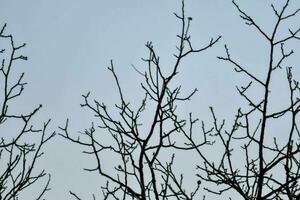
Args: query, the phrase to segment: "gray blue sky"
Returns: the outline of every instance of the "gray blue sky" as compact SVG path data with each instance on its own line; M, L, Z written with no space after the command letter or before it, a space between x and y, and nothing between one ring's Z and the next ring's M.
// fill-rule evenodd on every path
M82 100L81 95L91 90L93 97L109 103L117 101L117 95L111 74L106 69L112 58L128 98L135 102L136 92L139 87L140 77L132 68L131 63L142 71L144 66L140 58L148 55L144 45L148 41L152 41L160 55L164 68L170 66L174 61L171 55L175 52L176 36L181 26L172 13L180 10L181 0L112 0L108 1L100 0L0 0L0 25L8 23L7 32L14 35L16 42L27 43L24 54L29 57L28 61L20 63L18 71L26 73L25 79L28 83L24 94L16 104L16 109L29 109L41 103L45 105L38 115L37 121L44 121L52 117L52 130L57 130L57 126L64 124L65 118L70 118L71 130L78 131L87 127L91 121L90 113L81 109L79 105ZM186 14L193 17L191 32L193 43L200 46L208 42L211 37L223 36L221 41L213 48L202 54L189 57L181 67L181 74L178 79L186 89L198 88L199 92L194 98L192 102L185 105L183 110L192 111L201 119L208 120L208 106L214 106L221 117L233 118L232 113L236 110L241 99L237 94L234 86L247 81L239 74L234 73L231 66L216 59L217 55L224 55L224 43L228 44L232 55L247 66L248 70L264 78L267 47L262 38L253 28L247 26L241 21L237 12L229 0L186 0ZM82 170L90 160L79 152L82 150L58 137L49 144L42 164L52 175L51 191L47 195L47 199L70 199L68 191L73 190L84 196L88 196L99 188L99 177ZM279 6L278 1L240 0L238 3L265 28L267 32L271 30L274 18L270 4L272 2ZM296 65L299 57L295 54L290 60L289 65ZM300 1L293 0L291 9L300 7ZM295 66L295 73L299 78L300 70L299 66ZM299 44L291 44L297 52ZM292 24L299 25L299 18ZM284 86L277 84L279 88Z

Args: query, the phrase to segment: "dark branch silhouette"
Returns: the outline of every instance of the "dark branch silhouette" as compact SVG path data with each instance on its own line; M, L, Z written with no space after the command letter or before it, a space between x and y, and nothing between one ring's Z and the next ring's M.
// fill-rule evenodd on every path
M195 199L200 186L199 182L193 186L184 184L183 175L178 175L173 169L174 162L176 151L187 151L201 146L208 143L205 136L213 130L206 130L203 124L203 142L188 142L193 139L193 129L194 125L198 120L193 118L191 113L189 119L184 119L178 115L177 110L178 102L184 102L190 100L197 90L195 89L186 96L181 96L181 87L173 80L179 72L181 66L182 60L192 54L199 53L208 49L218 42L221 37L213 38L204 46L197 48L192 45L189 29L193 18L185 16L184 2L182 2L182 9L180 14L175 13L176 18L181 22L181 31L177 36L180 43L176 46L177 50L174 55L175 59L175 63L172 67L168 68L169 74L164 73L161 66L160 59L155 50L152 42L147 42L146 47L149 52L149 57L143 59L147 67L145 72L141 72L136 69L139 74L143 76L144 80L141 87L145 94L139 106L132 105L126 99L112 61L108 69L112 73L118 90L120 103L115 105L115 113L119 113L119 117L110 112L105 104L96 100L91 101L89 95L91 94L83 95L84 101L81 106L91 111L94 115L97 121L89 128L84 131L81 138L76 138L68 132L69 120L61 129L61 135L71 141L87 148L85 153L93 155L96 162L96 166L85 170L90 171L95 171L103 177L107 179L107 184L102 187L104 199L137 199L141 200L152 199L183 199L188 200ZM103 168L104 158L107 154L119 163L107 169ZM143 122L141 116L145 114L152 117L152 120L148 122ZM102 142L102 138L110 136L112 142L108 143ZM69 192L76 199L81 199L77 194ZM170 148L175 153L171 155L167 153Z
M55 135L53 133L49 135L46 133L50 120L45 123L41 128L36 128L32 123L32 119L40 109L42 106L40 105L32 111L28 113L16 113L16 109L12 109L14 105L13 101L21 95L27 83L23 81L24 73L23 73L17 78L18 74L15 74L15 62L19 60L27 60L27 57L19 54L19 50L25 47L25 43L19 46L15 45L13 36L5 34L6 23L0 31L0 39L4 48L0 50L1 61L0 74L0 87L1 92L0 97L0 167L0 200L17 200L22 192L28 188L32 188L32 185L43 184L38 191L35 185L35 191L33 194L32 199L40 200L49 189L50 175L43 170L36 170L35 167L39 159L43 154L42 150L45 143L46 143ZM45 183L38 182L42 180L45 179Z
M248 104L248 108L239 108L235 115L234 122L229 130L224 128L226 120L219 121L212 107L211 110L213 121L213 131L215 136L216 144L221 144L223 147L223 153L219 161L208 158L201 150L197 149L198 155L204 160L203 165L198 165L200 172L199 177L208 182L213 183L218 187L207 187L206 190L212 193L221 195L225 192L234 190L238 193L241 199L249 200L286 199L293 200L300 199L300 164L299 160L300 152L300 145L299 141L300 133L298 128L299 120L300 102L299 95L300 93L299 82L294 79L292 72L292 67L287 67L283 70L284 62L295 52L292 50L286 50L286 43L292 41L299 40L299 34L300 28L293 30L289 30L289 35L284 37L279 32L284 21L293 17L299 12L299 9L293 12L288 11L290 1L286 0L282 8L278 9L273 5L270 5L274 12L276 20L271 33L269 33L241 8L238 4L233 1L233 4L239 13L241 18L246 24L255 29L265 40L268 47L268 59L267 70L264 80L258 78L258 76L249 72L246 67L242 65L232 57L227 46L225 46L225 56L217 57L221 60L228 62L232 64L236 72L248 77L252 80L244 86L237 87L238 92L241 96ZM287 107L277 111L273 108L271 101L275 102L269 94L276 90L272 86L272 78L275 72L278 73L282 72L286 74L287 79L283 81L289 88L287 102ZM272 129L272 123L282 123L285 131ZM250 88L259 91L263 90L263 95L259 96L254 96L249 92ZM271 142L269 138L274 138Z

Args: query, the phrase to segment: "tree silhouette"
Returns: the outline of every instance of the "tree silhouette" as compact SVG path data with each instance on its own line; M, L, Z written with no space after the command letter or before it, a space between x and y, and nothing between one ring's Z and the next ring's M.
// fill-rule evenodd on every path
M46 174L44 170L38 171L35 168L36 164L41 156L43 155L42 149L45 143L49 141L55 134L53 133L48 136L46 130L50 121L48 121L40 128L35 127L32 123L32 119L40 109L42 106L40 105L32 111L28 113L17 113L16 109L13 109L14 103L13 101L16 99L23 93L24 87L27 83L23 82L24 73L18 76L16 73L15 64L17 60L27 60L27 58L18 52L26 45L24 44L19 46L15 45L13 36L5 33L6 23L0 31L1 46L5 48L0 50L1 61L0 74L1 87L0 114L0 130L1 134L0 139L0 200L18 199L21 193L28 188L35 188L34 190L33 199L41 199L45 193L49 188L50 175ZM41 183L37 181L44 179L46 179L45 185L39 190L35 183Z
M182 2L182 9L180 14L175 14L176 18L181 22L181 32L177 35L179 42L175 55L175 64L167 70L160 63L160 58L157 54L152 43L147 41L146 47L149 52L149 57L143 59L147 67L145 72L136 71L145 79L141 86L145 94L139 106L131 105L124 97L123 91L112 61L108 68L114 77L117 87L119 95L120 103L115 105L115 112L111 113L105 104L97 100L91 101L89 97L90 93L83 95L84 101L81 106L91 111L95 116L98 124L94 123L91 127L83 131L80 139L68 133L68 120L65 126L60 127L62 131L61 135L71 141L82 146L87 148L86 153L94 156L96 163L95 167L85 170L98 172L98 174L107 179L107 184L102 187L104 199L138 199L142 200L151 199L193 199L199 189L200 183L194 185L196 186L186 188L183 182L183 174L179 175L173 169L175 153L170 154L166 153L172 151L184 151L199 147L207 143L206 136L210 131L204 131L203 140L194 147L189 143L185 143L182 138L193 138L193 126L197 120L193 119L191 114L189 119L183 119L177 112L178 103L188 101L195 94L196 89L186 96L181 96L181 86L173 80L179 72L179 69L183 59L192 54L199 53L208 49L214 45L221 38L211 39L208 44L196 49L192 44L189 29L191 24L192 18L185 15L184 2ZM107 154L116 161L116 164L108 169L103 166ZM143 122L142 117L145 114L152 117L151 121ZM70 192L75 199L81 199L76 193ZM110 142L102 142L107 136L111 138ZM116 111L120 116L114 115Z
M299 82L294 79L292 68L286 64L287 59L295 52L287 47L291 42L299 40L300 28L290 28L285 32L286 22L294 17L299 13L300 9L291 11L290 0L285 0L283 6L279 8L272 4L275 21L270 32L259 24L234 1L232 2L245 24L255 29L265 42L267 54L266 70L264 76L251 71L230 54L229 48L225 44L225 56L219 56L218 59L232 65L235 71L250 80L245 85L236 87L239 94L247 106L242 105L238 108L232 124L227 128L229 119L219 120L214 108L210 107L213 122L210 129L203 121L201 134L203 139L200 143L195 137L195 126L198 121L190 114L189 119L185 119L178 113L177 108L181 102L189 101L195 93L196 89L186 96L181 96L181 86L174 81L183 59L192 54L201 52L213 46L220 38L213 39L205 46L201 48L194 48L189 31L192 18L185 15L183 1L181 14L175 14L181 24L181 32L177 35L179 42L175 55L175 64L167 73L161 65L159 57L150 41L145 45L149 52L149 57L143 59L147 66L146 72L136 71L145 79L141 86L145 94L139 106L132 105L126 100L112 61L109 68L115 80L119 95L120 103L115 106L118 116L110 111L105 104L97 100L90 101L89 94L83 95L84 101L81 106L91 111L94 115L97 122L81 133L81 137L75 137L68 132L69 120L61 129L61 135L71 141L86 148L85 154L94 156L96 165L92 168L85 170L97 172L108 181L102 188L104 199L196 199L202 182L204 191L218 195L223 195L229 191L235 191L239 198L247 200L287 199L291 200L300 199L300 132L298 127L300 107L300 89ZM174 162L176 151L196 151L199 156L197 168L199 180L193 189L185 187L183 174L179 175L174 170ZM273 81L275 74L285 73L285 79L279 84L285 84L287 89L279 94L284 96L286 101L278 108L275 94L277 82ZM108 169L103 166L105 155L115 159L114 165ZM145 113L153 117L150 122L142 122L142 117ZM206 151L212 148L216 151L215 157L210 156ZM82 199L75 193L69 192L75 199ZM275 129L274 124L282 124L282 129ZM107 133L111 139L109 143L102 139L107 137ZM171 148L173 155L168 153Z
M207 182L214 183L216 187L206 187L205 189L212 193L221 195L227 191L236 191L240 198L247 200L254 199L258 200L277 199L287 199L291 200L300 199L300 163L299 159L300 153L300 134L298 126L299 122L300 101L299 96L300 93L299 82L294 79L291 66L285 67L287 59L295 52L287 47L290 42L300 39L298 35L300 28L294 29L295 28L288 29L288 35L283 36L284 23L292 18L299 13L300 9L292 11L289 6L290 1L286 0L282 8L277 8L273 5L270 5L274 12L275 20L271 33L269 33L250 16L233 0L233 4L239 13L242 20L248 25L256 30L264 38L268 56L264 78L255 72L251 72L235 58L230 53L229 49L225 44L225 56L217 57L221 60L231 64L236 72L251 80L246 85L237 87L237 91L242 98L249 105L246 107L240 107L237 111L233 123L229 129L225 128L227 120L218 120L213 108L211 110L213 121L213 136L215 134L216 146L220 145L224 147L219 160L215 159L211 159L199 148L196 149L203 162L197 166L200 171L198 176ZM276 91L276 85L279 82L273 81L276 73L286 73L286 79L279 84L286 84L287 91L281 91L279 95L285 95L286 102L282 102L282 110L277 108L278 101L276 96L271 94ZM274 124L281 124L283 128L274 130ZM254 95L251 91L255 91ZM262 95L259 95L261 90Z

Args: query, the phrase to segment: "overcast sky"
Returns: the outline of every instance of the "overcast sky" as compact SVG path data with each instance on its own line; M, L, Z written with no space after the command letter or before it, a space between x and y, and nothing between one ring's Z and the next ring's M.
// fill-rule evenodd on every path
M52 118L51 130L58 130L58 126L64 124L66 118L70 118L71 129L75 131L84 130L91 122L91 112L81 109L79 105L82 101L81 95L91 91L93 97L112 105L118 100L115 86L111 75L106 69L112 58L128 99L135 101L138 93L140 78L130 65L134 65L143 72L144 67L140 58L148 55L144 44L148 41L152 41L160 56L164 67L170 66L174 61L172 55L175 51L176 35L180 29L180 25L173 13L181 10L181 0L176 0L72 0L0 0L0 25L8 24L6 32L13 34L17 43L28 43L23 51L24 55L29 56L29 60L18 65L20 72L26 72L25 79L28 83L24 94L16 104L15 110L31 109L40 103L45 105L38 115L39 122ZM193 17L191 31L193 44L201 46L212 38L222 34L222 40L213 48L202 54L191 56L185 61L180 70L181 74L177 80L181 82L184 89L198 88L199 92L191 102L184 106L186 112L194 111L199 118L207 120L209 106L214 106L220 118L224 117L231 118L241 99L237 94L235 86L241 83L246 83L241 75L234 73L231 66L220 61L216 57L224 54L224 44L228 44L233 56L246 65L249 70L263 79L266 66L267 45L261 36L252 28L245 25L240 19L236 10L229 0L186 0L186 14ZM70 199L67 191L72 190L86 197L99 190L99 177L82 170L91 160L80 153L81 149L67 142L58 136L52 142L48 144L43 165L52 175L51 190L47 195L47 199ZM274 16L270 7L270 3L275 1L247 0L249 1L236 1L269 32L274 22ZM295 65L300 57L295 54L289 61L288 65ZM300 7L300 1L293 0L291 9ZM295 66L296 74L299 78L299 66ZM292 24L299 25L299 18ZM295 47L300 44L290 44Z

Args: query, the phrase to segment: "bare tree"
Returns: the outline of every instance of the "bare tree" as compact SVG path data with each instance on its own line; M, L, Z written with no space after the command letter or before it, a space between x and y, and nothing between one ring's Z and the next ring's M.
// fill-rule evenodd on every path
M6 23L0 31L0 38L2 46L0 53L1 58L0 77L1 84L0 117L0 199L2 200L19 199L20 194L28 188L35 188L33 195L38 195L31 198L36 199L41 199L45 192L49 190L49 186L50 176L43 170L37 171L35 168L37 162L43 154L42 149L45 143L49 141L54 135L53 133L49 135L45 133L50 120L45 123L40 129L32 125L32 119L40 109L42 106L40 105L31 112L27 113L16 113L13 101L19 97L22 93L26 84L23 80L24 73L20 74L19 77L15 73L16 69L14 69L17 60L26 60L28 58L19 53L21 48L25 47L25 43L19 46L15 45L13 36L5 33ZM34 186L33 184L38 183L42 184L37 180L42 180L46 179L44 185L38 190L38 186Z
M186 96L181 96L181 86L173 80L179 72L179 69L183 59L189 55L202 52L213 46L221 38L211 39L208 44L196 49L192 44L189 30L192 19L191 17L186 17L184 10L184 2L182 2L182 9L180 14L175 14L176 18L181 22L181 31L177 36L180 43L176 46L177 51L174 55L176 63L172 66L168 66L168 70L160 64L160 58L157 54L151 42L147 42L146 47L149 52L149 57L143 59L147 67L145 72L136 71L145 79L141 86L145 94L139 106L132 105L126 100L112 61L108 68L114 77L117 87L119 95L120 103L115 105L115 112L110 112L106 105L98 100L90 101L89 94L83 95L84 101L81 106L88 109L94 114L96 122L92 124L92 126L81 133L82 137L76 137L68 133L68 120L65 126L60 127L62 131L61 135L71 141L88 149L84 153L94 156L96 165L86 171L96 171L101 176L107 179L107 184L102 187L104 199L138 199L142 200L151 199L194 199L195 195L199 189L199 183L187 189L184 187L183 176L176 173L173 166L175 157L174 153L167 153L176 150L189 150L203 145L207 143L206 136L210 131L204 131L203 141L198 143L194 146L186 140L187 144L181 139L184 138L193 138L193 126L197 119L193 119L191 113L189 119L185 119L178 115L177 110L178 102L184 102L190 100L195 93L196 89ZM106 154L117 163L108 169L103 166ZM151 121L143 122L141 115L147 115L153 117ZM70 192L75 199L81 199L76 193ZM109 143L101 142L108 137L112 138ZM116 116L116 111L120 116Z
M300 144L299 119L300 103L299 95L300 93L299 82L294 79L292 72L292 67L285 67L287 59L295 52L287 47L289 42L300 39L299 34L300 28L294 29L295 28L288 29L288 35L284 36L282 28L287 27L283 23L292 18L299 13L300 9L293 10L289 8L290 1L286 0L282 8L277 8L273 5L270 5L274 12L275 21L271 33L269 33L241 8L238 4L233 1L233 4L239 13L242 20L251 27L253 27L264 40L267 47L267 56L266 73L262 79L260 75L251 72L235 58L231 55L227 46L225 46L225 56L218 57L220 60L228 62L233 66L235 71L250 80L246 85L237 87L237 91L242 98L249 105L246 107L242 107L238 109L230 129L226 128L226 120L218 120L213 108L211 110L213 121L213 135L215 135L216 145L221 144L223 151L219 160L209 158L199 147L197 151L203 161L198 167L201 171L198 176L210 183L214 183L216 187L206 187L205 189L210 192L216 194L221 195L227 191L236 191L240 198L247 200L254 199L258 200L277 199L287 199L291 200L300 199L300 187L299 183L300 177ZM280 91L281 95L286 95L286 102L279 102L275 100L276 96L270 94L275 92L277 82L273 81L275 73L286 73L286 79L279 84L286 84L287 91ZM283 125L280 130L274 128L273 126L278 123ZM275 108L274 104L283 103L282 109ZM254 95L252 91L256 91Z

